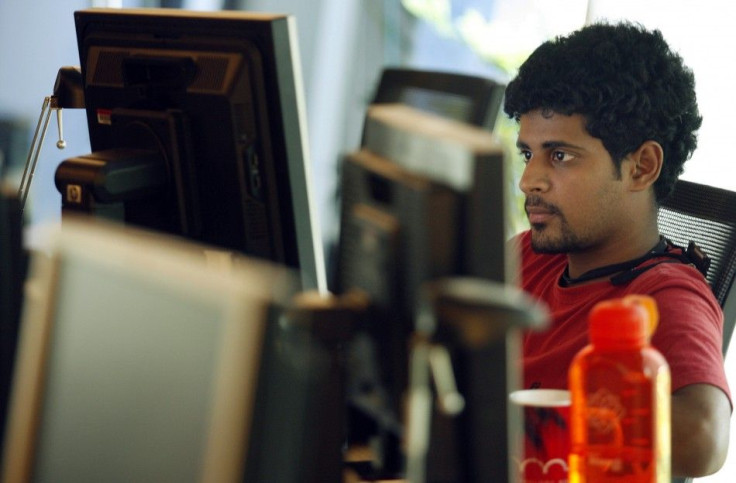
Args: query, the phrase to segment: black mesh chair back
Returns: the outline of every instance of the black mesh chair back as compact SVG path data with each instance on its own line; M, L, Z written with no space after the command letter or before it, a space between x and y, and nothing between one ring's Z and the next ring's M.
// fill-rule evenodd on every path
M676 244L684 247L688 246L689 241L694 241L711 259L707 279L724 312L724 326L723 351L725 355L736 321L736 289L733 284L736 273L736 192L683 180L679 180L671 197L662 203L659 211L658 220L660 232Z

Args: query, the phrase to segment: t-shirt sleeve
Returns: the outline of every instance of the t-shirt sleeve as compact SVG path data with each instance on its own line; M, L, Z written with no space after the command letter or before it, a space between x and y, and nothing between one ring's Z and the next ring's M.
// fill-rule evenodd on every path
M711 384L722 389L727 396L731 398L725 373L722 349L723 315L720 306L702 277L693 267L673 264L657 273L655 277L643 275L634 283L649 286L647 291L657 302L659 313L659 324L652 338L652 345L664 355L670 367L673 392L690 384L701 383ZM636 287L630 287L636 291Z

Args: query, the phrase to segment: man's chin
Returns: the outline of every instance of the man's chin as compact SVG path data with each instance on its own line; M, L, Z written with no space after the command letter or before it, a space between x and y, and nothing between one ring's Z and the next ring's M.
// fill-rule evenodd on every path
M538 244L532 243L532 249L535 253L540 254L556 254L565 253L568 251L558 248L557 246L548 244Z
M542 254L556 254L568 252L567 248L563 242L555 237L549 235L549 230L542 230L532 227L531 232L531 246L534 252Z
M574 236L570 233L554 234L550 233L549 228L543 231L532 228L531 233L531 247L535 253L544 254L561 254L578 253L589 249L593 246Z

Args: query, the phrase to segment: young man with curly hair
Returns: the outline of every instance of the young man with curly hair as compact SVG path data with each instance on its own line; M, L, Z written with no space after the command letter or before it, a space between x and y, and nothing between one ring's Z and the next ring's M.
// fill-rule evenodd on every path
M522 282L524 289L549 304L552 322L548 331L524 334L524 383L526 387L566 388L568 367L574 355L587 344L587 315L598 301L633 294L649 294L657 300L661 321L651 341L668 361L672 378L672 475L699 476L718 471L727 454L731 405L721 351L723 314L702 274L686 263L662 263L673 248L658 234L657 206L669 193L696 146L696 132L701 124L694 88L694 76L659 33L628 23L590 25L570 35L545 42L526 61L506 90L505 112L520 124L517 145L526 164L520 184L531 229L517 237L522 255Z

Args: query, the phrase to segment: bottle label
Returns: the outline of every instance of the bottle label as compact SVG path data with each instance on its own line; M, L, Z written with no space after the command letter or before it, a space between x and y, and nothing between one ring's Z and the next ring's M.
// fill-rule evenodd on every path
M595 434L598 441L602 443L605 442L619 446L623 444L623 433L621 423L624 419L626 415L626 409L622 402L620 397L612 392L607 388L603 387L588 396L588 415L587 419L590 433Z

